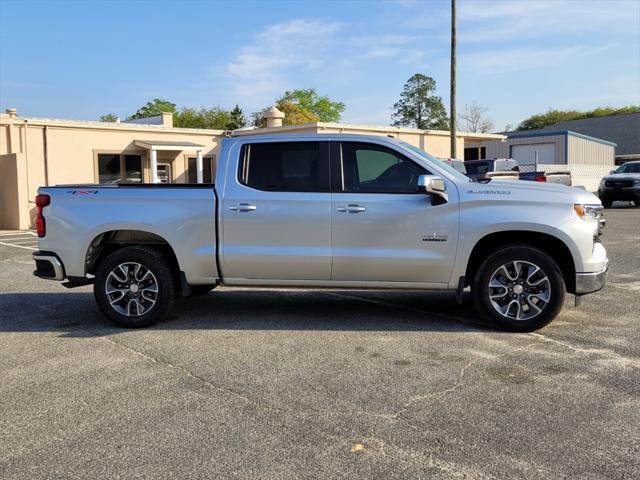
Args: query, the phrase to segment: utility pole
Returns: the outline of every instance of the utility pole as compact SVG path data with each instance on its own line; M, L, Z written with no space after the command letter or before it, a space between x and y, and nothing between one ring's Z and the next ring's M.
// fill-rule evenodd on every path
M450 96L450 125L451 159L457 159L456 129L456 58L456 0L451 0L451 73Z

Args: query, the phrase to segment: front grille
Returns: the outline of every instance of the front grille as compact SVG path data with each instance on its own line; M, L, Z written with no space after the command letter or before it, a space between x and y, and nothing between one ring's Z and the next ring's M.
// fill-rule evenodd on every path
M604 183L607 187L616 188L628 188L633 186L633 181L631 180L608 180Z

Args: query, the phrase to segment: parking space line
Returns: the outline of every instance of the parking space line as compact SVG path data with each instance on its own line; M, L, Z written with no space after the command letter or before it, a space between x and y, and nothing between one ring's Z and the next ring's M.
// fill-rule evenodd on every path
M17 248L25 249L33 251L37 251L38 250L37 248L20 245L13 244L0 241L0 245L12 247Z
M4 242L37 242L37 239L36 239L32 237L23 237L5 238L1 238L0 236L0 240Z
M25 239L19 239L22 241L18 241L4 242L5 243L9 243L12 245L37 245L37 241L32 239L31 240Z
M0 234L0 238L8 238L22 236L27 236L36 237L36 234L32 232L19 232L21 233L4 234Z

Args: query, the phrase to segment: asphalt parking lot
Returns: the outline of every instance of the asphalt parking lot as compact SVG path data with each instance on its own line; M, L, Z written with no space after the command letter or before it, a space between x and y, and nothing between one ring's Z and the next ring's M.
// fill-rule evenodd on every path
M35 241L27 235L0 236L0 478L245 478L284 479L313 478L640 478L640 209L618 208L606 211L608 222L604 239L612 263L607 287L575 308L570 297L560 317L544 330L530 334L499 333L479 325L469 305L457 306L453 295L416 292L217 290L206 296L179 302L170 320L147 330L124 330L111 325L99 315L89 286L68 291L56 283L34 279L30 255Z

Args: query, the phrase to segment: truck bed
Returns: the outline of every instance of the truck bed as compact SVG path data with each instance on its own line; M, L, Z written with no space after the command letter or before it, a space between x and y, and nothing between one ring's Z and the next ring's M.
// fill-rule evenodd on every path
M40 249L55 251L64 264L67 276L83 277L87 272L87 255L93 243L114 232L134 232L142 230L156 236L156 241L163 241L172 246L181 271L185 272L188 282L195 285L215 283L218 279L216 263L216 193L213 184L120 184L108 185L74 184L40 188L38 193L50 195L50 204L46 209L47 235L40 240Z

